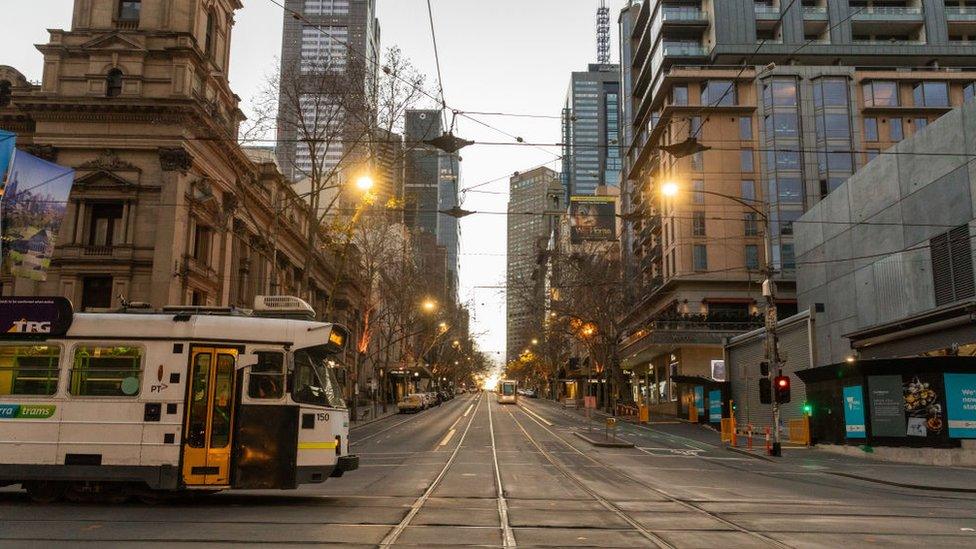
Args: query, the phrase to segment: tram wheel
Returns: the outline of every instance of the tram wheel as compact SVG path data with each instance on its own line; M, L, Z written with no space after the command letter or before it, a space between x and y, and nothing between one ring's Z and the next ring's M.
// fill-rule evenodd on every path
M46 504L53 503L61 499L64 495L67 488L67 484L63 482L49 481L35 481L24 484L30 499L36 503Z

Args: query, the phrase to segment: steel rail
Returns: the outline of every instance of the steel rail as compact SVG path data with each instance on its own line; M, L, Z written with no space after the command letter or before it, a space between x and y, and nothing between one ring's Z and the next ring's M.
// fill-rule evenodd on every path
M493 422L490 398L488 401L488 413L494 471L495 475L498 510L501 526L503 533L503 546L507 548L512 547L517 547L513 532L509 523L507 502L505 498L498 461L497 450Z

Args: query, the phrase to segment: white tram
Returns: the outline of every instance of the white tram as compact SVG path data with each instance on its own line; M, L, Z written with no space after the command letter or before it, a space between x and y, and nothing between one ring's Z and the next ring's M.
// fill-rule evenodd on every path
M155 496L183 490L262 489L292 489L303 483L319 483L358 468L358 456L348 454L348 415L331 361L345 349L348 333L341 326L302 319L315 316L310 306L295 297L259 297L254 311L184 307L154 311L130 308L122 312L72 314L70 303L62 298L0 298L0 486L21 484L36 501L54 501L66 493Z
M499 382L497 402L501 404L517 404L517 382L513 380L503 380Z

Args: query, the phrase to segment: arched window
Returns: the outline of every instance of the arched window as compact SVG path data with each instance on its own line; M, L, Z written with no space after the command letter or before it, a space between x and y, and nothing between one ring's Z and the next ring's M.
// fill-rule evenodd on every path
M8 80L0 80L0 107L5 107L9 105L11 101L12 91L12 83Z
M207 14L206 30L205 45L205 51L207 55L213 56L216 43L216 17L212 11L208 11Z
M107 74L106 81L106 97L116 97L121 95L123 90L123 74L121 70L113 67Z

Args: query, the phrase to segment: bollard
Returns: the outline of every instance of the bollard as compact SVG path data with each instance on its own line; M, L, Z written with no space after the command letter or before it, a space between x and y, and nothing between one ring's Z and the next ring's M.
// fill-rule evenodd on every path
M748 424L748 428L747 447L748 450L753 450L753 426L752 424Z

